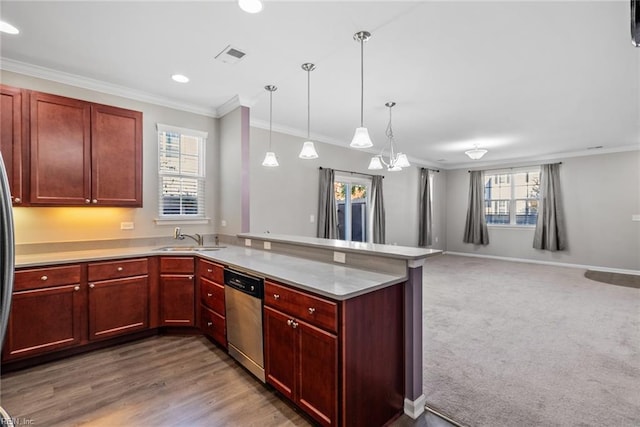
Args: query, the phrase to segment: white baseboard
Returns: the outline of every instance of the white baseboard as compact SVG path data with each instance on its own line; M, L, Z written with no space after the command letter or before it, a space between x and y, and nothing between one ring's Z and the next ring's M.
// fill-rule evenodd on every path
M445 254L457 256L462 256L493 259L516 262L520 262L565 267L575 268L598 271L634 275L640 275L640 270L634 270L611 268L599 266L595 266L576 264L558 262L539 260L517 258L480 254L468 253L460 252L444 251Z
M404 413L413 419L417 419L421 414L425 412L426 398L425 394L421 394L416 400L412 401L406 398L404 400Z

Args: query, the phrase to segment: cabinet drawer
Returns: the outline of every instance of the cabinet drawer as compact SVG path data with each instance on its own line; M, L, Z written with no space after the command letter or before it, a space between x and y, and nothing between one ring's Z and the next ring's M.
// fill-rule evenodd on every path
M224 317L205 307L206 306L201 306L201 321L202 323L201 328L203 333L213 338L217 342L227 348L226 335L226 321Z
M16 271L15 276L14 291L34 289L60 285L80 283L81 273L81 269L80 265L68 265L70 266L51 267L36 269L32 269Z
M337 332L337 303L270 282L265 280L265 304L283 311L301 320L330 331Z
M224 286L217 284L201 276L200 283L200 288L201 302L206 306L212 310L223 316L225 315L225 303L224 296L225 298Z
M160 257L160 273L194 273L194 257Z
M148 265L146 257L145 259L137 259L113 261L96 263L90 263L88 266L88 281L96 281L143 275L148 274Z
M198 263L199 263L198 269L200 277L204 277L208 279L221 285L224 283L223 270L223 266L205 260L199 259Z

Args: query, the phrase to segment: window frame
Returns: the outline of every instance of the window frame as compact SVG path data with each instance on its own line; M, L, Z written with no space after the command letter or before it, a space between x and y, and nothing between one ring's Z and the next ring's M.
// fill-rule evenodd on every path
M365 234L365 239L362 243L369 243L371 239L371 234L368 226L370 206L371 204L370 194L372 183L372 178L363 176L354 176L350 174L344 174L336 172L334 178L334 183L343 183L348 185L346 194L351 194L350 189L352 185L361 185L366 187L365 210L364 216L365 220L365 225L362 230ZM353 233L352 226L352 218L351 197L345 197L345 235L344 241L352 242ZM338 200L336 200L336 208L338 204ZM348 198L349 203L346 202Z
M206 194L206 143L208 136L208 132L175 126L157 123L156 127L157 131L157 147L158 151L157 155L158 189L157 217L155 221L158 224L176 225L177 224L203 224L208 223L210 219L206 215L207 211ZM163 133L176 133L182 136L184 135L198 139L198 154L197 158L198 166L198 173L194 174L163 172L161 164L162 162L162 153L160 147L161 138ZM165 214L163 211L164 206L163 201L163 191L162 187L163 179L167 177L176 177L196 180L198 191L196 198L198 209L196 214L186 214L183 212L179 214Z
M525 167L503 169L497 169L489 171L484 171L483 176L484 188L485 218L487 214L486 210L488 202L506 203L509 210L509 223L494 223L486 222L488 227L530 229L535 228L536 224L517 224L517 202L522 201L540 200L537 198L520 198L516 197L516 184L515 175L525 173L537 172L540 180L541 166L527 166ZM510 195L508 199L504 198L486 199L486 176L497 176L499 175L509 175ZM502 183L502 178L499 182Z

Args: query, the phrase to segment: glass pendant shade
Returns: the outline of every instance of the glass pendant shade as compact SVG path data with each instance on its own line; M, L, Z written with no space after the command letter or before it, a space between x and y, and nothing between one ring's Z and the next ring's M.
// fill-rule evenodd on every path
M311 141L306 141L303 145L302 149L299 155L299 158L304 159L314 159L318 158L318 155L315 149L314 143Z
M396 160L395 165L401 168L411 167L410 166L410 164L406 155L407 154L402 153L398 153L397 156Z
M263 166L270 167L275 167L279 166L279 164L276 157L274 152L267 152L265 157L262 163Z
M244 11L248 13L258 13L263 10L263 5L261 0L238 0L238 4L240 8Z
M482 157L489 151L484 149L480 149L476 146L475 148L471 150L465 151L465 154L473 160L477 160L482 158Z
M354 136L350 145L350 147L355 148L369 148L373 146L373 144L369 136L368 129L364 127L358 127L355 131Z
M374 156L373 158L372 156L370 163L368 167L369 170L379 170L383 169L383 166L379 156Z

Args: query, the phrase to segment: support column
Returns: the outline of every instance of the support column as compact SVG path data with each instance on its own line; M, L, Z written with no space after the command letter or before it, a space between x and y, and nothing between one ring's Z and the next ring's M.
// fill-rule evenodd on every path
M425 411L426 398L423 392L423 321L422 274L424 259L408 261L408 279L405 285L405 388L404 413L416 420Z

